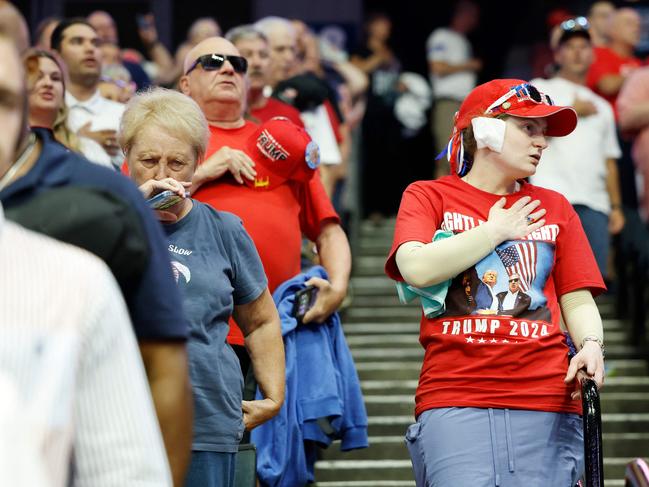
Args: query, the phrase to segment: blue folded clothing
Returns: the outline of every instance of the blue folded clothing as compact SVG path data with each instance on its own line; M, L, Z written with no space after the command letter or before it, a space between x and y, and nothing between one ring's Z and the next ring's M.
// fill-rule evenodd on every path
M404 282L397 282L396 285L399 299L402 304L407 304L411 302L416 298L420 299L424 315L429 319L433 318L445 312L445 299L452 280L449 279L441 283L423 288L418 288L410 285ZM433 237L433 242L447 238L452 236L454 232L442 230L437 230Z

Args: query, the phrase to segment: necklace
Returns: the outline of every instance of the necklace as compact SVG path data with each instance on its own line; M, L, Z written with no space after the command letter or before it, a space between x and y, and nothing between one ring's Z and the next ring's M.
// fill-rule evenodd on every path
M31 132L28 143L19 156L13 164L5 174L0 179L0 192L11 182L13 178L20 169L25 165L35 146L37 138L35 134Z

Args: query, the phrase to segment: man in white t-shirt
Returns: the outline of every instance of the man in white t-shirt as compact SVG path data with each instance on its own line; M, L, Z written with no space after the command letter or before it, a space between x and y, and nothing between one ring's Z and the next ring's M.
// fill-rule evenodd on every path
M106 160L111 161L116 167L120 167L123 161L123 155L117 141L117 134L124 109L124 105L102 97L98 89L102 63L100 47L100 39L94 28L85 19L64 19L53 31L51 39L52 49L57 51L67 66L67 73L65 102L69 110L68 125L71 130L94 140L102 146L106 154L88 153L84 152L85 156L94 162L106 164Z
M430 78L433 90L434 105L432 115L432 127L436 151L441 152L446 146L451 135L455 113L468 93L476 86L476 74L482 67L482 61L473 57L472 49L466 35L477 26L479 18L479 7L470 0L460 0L455 9L449 27L438 28L433 31L426 42L426 47ZM449 165L444 157L437 162L436 177L449 174Z
M609 247L609 233L614 234L620 232L624 224L616 160L621 154L616 135L614 115L608 102L585 86L586 75L593 60L593 51L588 31L577 26L572 30L566 30L561 33L555 53L555 60L559 67L557 75L550 80L538 79L532 80L532 84L552 98L556 104L574 106L579 118L575 131L567 137L552 139L544 152L536 173L531 179L533 184L555 190L563 194L573 205L579 216L592 248L602 275L606 276L606 265Z

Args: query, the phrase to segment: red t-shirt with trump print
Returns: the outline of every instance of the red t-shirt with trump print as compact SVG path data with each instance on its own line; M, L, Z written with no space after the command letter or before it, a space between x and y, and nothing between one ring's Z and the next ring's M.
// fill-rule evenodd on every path
M445 302L445 312L431 320L422 315L419 341L426 350L416 396L416 416L428 409L443 407L485 407L581 413L581 403L569 398L576 385L563 383L568 365L568 349L561 329L558 296L586 287L597 295L605 287L579 219L569 202L559 193L522 182L520 191L506 196L507 208L524 195L538 200L547 211L545 226L523 239L503 242L490 254L452 279ZM458 234L487 221L489 210L502 196L484 192L452 175L433 181L422 181L411 184L404 193L398 215L393 245L386 264L386 273L395 280L403 280L396 265L395 255L399 246L407 241L431 242L436 230L448 230Z

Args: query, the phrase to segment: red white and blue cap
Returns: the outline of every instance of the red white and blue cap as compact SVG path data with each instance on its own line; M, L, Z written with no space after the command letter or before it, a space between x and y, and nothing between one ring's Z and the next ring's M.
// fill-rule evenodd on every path
M471 161L465 160L462 139L462 131L470 125L473 118L484 116L495 116L503 114L524 118L545 118L547 122L546 135L556 137L568 135L574 130L577 124L577 114L572 107L554 105L550 97L544 94L531 84L526 81L518 79L496 79L475 87L465 99L455 117L453 132L446 151L452 172L456 172L461 176L465 175L470 168Z

